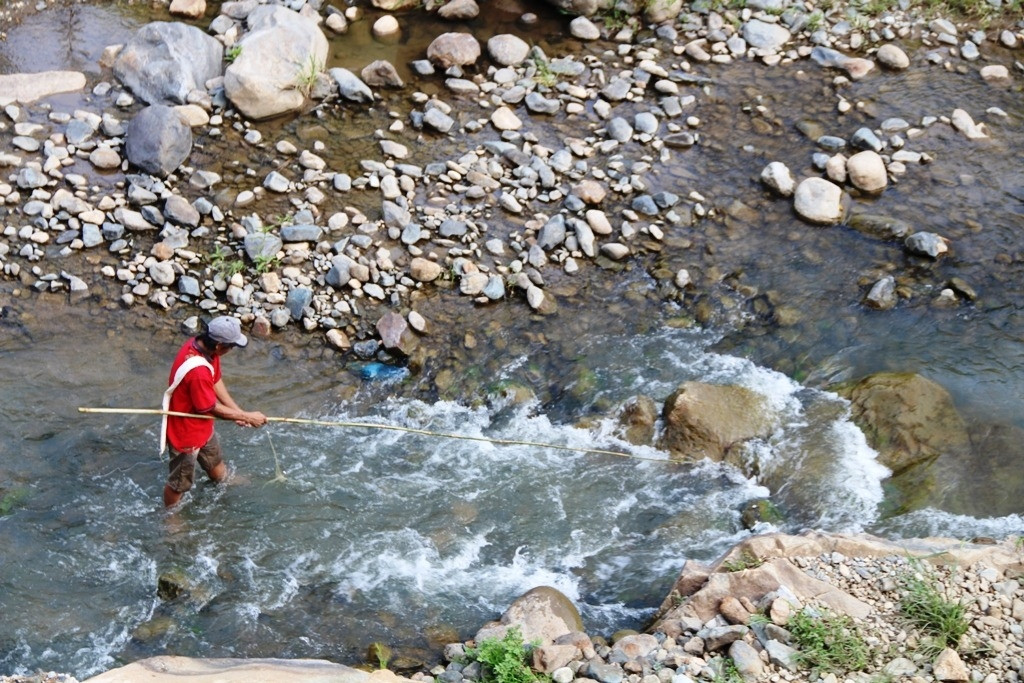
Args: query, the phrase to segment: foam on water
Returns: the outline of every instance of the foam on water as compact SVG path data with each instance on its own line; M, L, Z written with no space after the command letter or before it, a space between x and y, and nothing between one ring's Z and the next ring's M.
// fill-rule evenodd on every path
M932 508L926 508L886 520L875 527L872 531L893 538L906 538L926 536L937 536L959 538L969 538L977 536L986 536L999 539L1011 536L1024 536L1024 514L1014 514L1001 517L981 518L954 514Z

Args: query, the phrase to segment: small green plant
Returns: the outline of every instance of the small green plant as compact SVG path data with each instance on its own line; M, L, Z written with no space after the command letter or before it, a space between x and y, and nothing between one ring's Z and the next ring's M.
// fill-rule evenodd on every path
M227 47L224 53L225 62L232 63L242 54L242 46L239 44L234 44L228 47Z
M620 7L612 7L600 14L600 17L605 28L610 33L616 33L628 25L631 15Z
M272 271L279 265L280 261L276 254L272 255L260 254L254 260L255 269L258 274L263 274Z
M819 10L814 10L808 17L805 29L811 34L821 28L824 22L824 14Z
M951 601L942 594L937 586L938 582L935 577L918 565L918 571L904 575L901 586L905 592L900 604L900 611L907 620L922 631L933 638L932 649L940 650L946 647L958 648L961 638L968 630L970 625L966 615L966 606L961 600Z
M228 278L244 269L244 263L236 257L235 253L222 245L218 244L215 248L208 256L209 264L212 270L224 277Z
M542 86L550 88L554 86L558 81L558 77L551 68L549 61L538 56L534 56L533 60L535 68L535 72L533 78L536 83Z
M379 669L387 669L391 654L391 648L386 644L382 642L376 641L369 646L368 653L372 659L376 659Z
M721 663L720 667L716 670L712 679L712 683L744 683L744 679L737 668L733 660L728 658L719 659Z
M465 654L469 660L480 662L482 670L483 683L533 683L549 680L546 676L539 675L532 670L526 662L532 648L524 644L521 630L517 627L510 627L502 639L492 638L485 639L475 648L468 649Z
M869 649L853 620L846 615L836 615L823 611L815 613L805 609L793 615L787 626L799 648L797 655L798 662L816 672L835 672L858 671L866 667L869 660Z
M322 62L311 53L304 62L296 76L296 86L305 96L309 96L323 67Z
M724 562L722 566L728 572L736 572L756 568L762 565L764 561L756 555L748 551L744 551L739 557Z

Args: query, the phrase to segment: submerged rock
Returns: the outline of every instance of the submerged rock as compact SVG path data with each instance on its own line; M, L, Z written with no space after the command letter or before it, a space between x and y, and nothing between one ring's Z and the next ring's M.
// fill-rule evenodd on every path
M830 388L850 400L853 421L864 432L869 444L879 452L879 460L895 474L915 465L930 461L943 453L952 454L963 453L969 449L969 438L966 425L957 411L949 392L939 384L915 373L878 373L856 381L836 385Z

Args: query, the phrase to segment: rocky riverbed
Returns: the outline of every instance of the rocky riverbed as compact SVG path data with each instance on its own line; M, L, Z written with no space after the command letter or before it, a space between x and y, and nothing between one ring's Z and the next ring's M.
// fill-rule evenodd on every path
M298 2L298 11L252 2L230 2L202 29L180 22L148 24L128 43L105 52L103 78L87 86L81 72L3 76L3 154L8 180L0 185L5 220L0 255L15 298L34 292L60 292L182 312L235 314L261 336L292 324L318 334L340 351L422 366L421 338L435 323L418 310L424 293L442 287L481 307L509 299L533 313L552 314L582 268L621 264L694 241L690 234L736 210L659 177L661 166L678 155L697 154L708 122L693 113L712 78L705 71L743 60L779 68L824 69L833 74L828 94L839 113L854 112L863 104L846 97L848 84L880 69L905 70L912 63L903 45L920 47L914 58L952 70L975 70L995 88L1013 87L1012 64L980 63L978 44L1010 56L1021 44L1020 26L984 32L898 8L875 17L804 6L691 7L688 12L647 24L632 16L616 25L581 16L569 23L570 34L583 45L606 41L601 49L551 56L512 34L494 35L483 45L468 31L441 34L410 68L431 87L405 84L394 65L377 60L357 74L342 68L325 69L328 34L340 41L361 12ZM927 260L941 258L949 251L949 237L858 211L891 184L935 159L919 146L939 125L977 142L989 137L987 125L1007 116L997 108L971 114L964 106L913 121L890 119L846 133L807 128L807 151L820 175L801 178L779 160L753 171L809 224L842 222ZM359 148L358 172L331 167L325 159L330 139L265 139L259 121L301 109L324 121L336 116L370 116L381 125ZM659 270L661 297L685 305L698 320L709 321L715 308L700 292L715 283L710 267L696 275L683 267ZM864 283L864 306L886 309L922 293L896 273ZM937 305L958 306L977 296L970 283L957 279L934 284ZM87 103L72 110L37 101L48 93L77 92ZM386 41L401 25L390 13L373 24L374 36ZM203 12L172 3L171 13L194 18ZM771 318L784 324L791 311L776 303ZM218 153L235 159L224 166L206 168ZM250 166L255 156L274 169L264 173ZM533 19L523 16L524 36ZM567 136L554 120L576 132Z

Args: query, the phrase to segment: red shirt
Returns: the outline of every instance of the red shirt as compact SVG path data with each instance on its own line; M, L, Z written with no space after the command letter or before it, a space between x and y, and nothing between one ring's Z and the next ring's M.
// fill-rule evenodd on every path
M212 366L214 371L212 376L208 369L202 366L191 369L171 395L169 410L177 412L198 413L209 413L215 407L217 400L214 386L221 378L220 357L204 354L193 338L185 342L179 351L171 367L168 386L172 383L178 368L189 357L202 355ZM202 447L210 440L214 430L214 420L169 416L167 426L167 440L177 452Z

